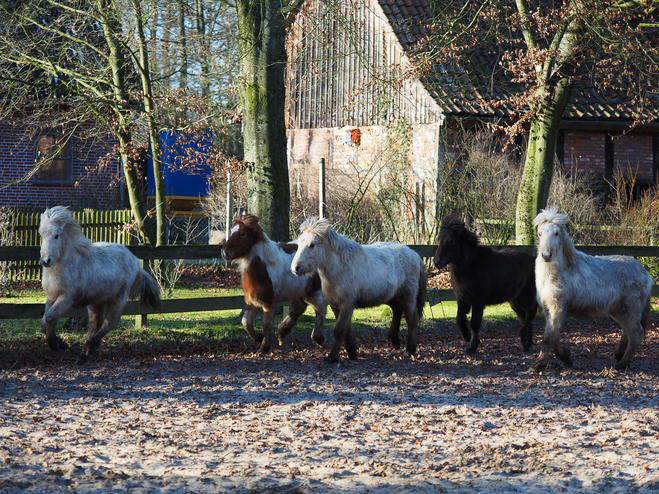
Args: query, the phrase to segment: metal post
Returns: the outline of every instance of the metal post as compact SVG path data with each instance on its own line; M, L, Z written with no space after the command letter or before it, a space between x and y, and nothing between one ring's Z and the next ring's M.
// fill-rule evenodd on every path
M318 215L320 218L324 218L325 214L324 210L326 194L325 183L325 159L320 157L319 170L319 182L318 205Z

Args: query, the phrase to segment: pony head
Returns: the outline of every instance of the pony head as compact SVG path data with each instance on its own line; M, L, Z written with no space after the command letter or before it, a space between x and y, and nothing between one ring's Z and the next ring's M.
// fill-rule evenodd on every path
M228 261L240 259L248 257L254 246L261 242L267 242L268 238L264 231L259 224L259 217L251 214L246 214L234 219L228 240L222 248L222 257Z
M320 261L323 257L324 250L327 244L330 240L331 233L334 233L328 220L323 218L312 217L304 221L300 227L301 233L297 240L298 248L295 256L291 264L291 271L297 276L304 276L309 275L316 271Z
M537 228L538 240L538 254L546 263L556 259L560 256L564 257L568 265L574 264L574 246L565 228L568 218L565 214L558 213L554 207L550 207L541 211L533 221L533 225Z
M437 269L441 269L453 262L457 262L461 259L463 246L464 244L473 245L479 245L479 240L476 234L467 228L464 221L454 216L450 215L443 218L440 228L438 243L438 247L433 258L433 262Z
M83 254L89 251L91 243L84 235L76 220L71 215L67 207L61 206L56 206L47 210L42 214L39 228L39 232L42 239L40 258L40 262L44 268L50 267L64 256L69 248L74 248L78 253Z

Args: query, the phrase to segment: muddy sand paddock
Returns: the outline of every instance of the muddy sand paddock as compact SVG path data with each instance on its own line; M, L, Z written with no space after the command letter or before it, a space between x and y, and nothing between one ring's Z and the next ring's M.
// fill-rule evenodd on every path
M408 359L390 348L382 328L371 334L359 334L360 360L329 365L321 361L327 350L313 347L306 337L293 337L292 344L260 357L244 341L195 355L135 354L125 356L110 347L84 367L74 366L76 348L44 361L2 366L0 386L0 493L121 492L387 493L496 492L659 492L659 322L656 316L639 352L626 374L613 371L613 352L620 330L609 321L569 322L564 338L573 350L575 365L569 369L553 358L543 375L526 373L537 355L537 343L529 354L522 353L513 330L485 328L477 356L463 357L463 345L454 325L427 321L421 331L418 359ZM536 343L541 330L536 320Z

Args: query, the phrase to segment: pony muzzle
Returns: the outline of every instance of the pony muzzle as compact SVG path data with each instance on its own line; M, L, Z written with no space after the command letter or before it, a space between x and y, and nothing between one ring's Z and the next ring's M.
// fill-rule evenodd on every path
M296 266L291 265L291 270L294 275L300 277L305 275L305 270L300 264L294 265Z
M550 251L544 251L541 253L542 259L546 262L550 262L552 258L552 252Z
M448 263L443 261L440 259L434 258L433 261L433 263L436 269L441 269L445 267Z

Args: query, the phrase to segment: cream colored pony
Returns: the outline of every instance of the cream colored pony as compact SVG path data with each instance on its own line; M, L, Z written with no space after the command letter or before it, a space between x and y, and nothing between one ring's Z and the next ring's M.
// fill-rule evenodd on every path
M552 208L540 212L534 220L538 235L538 241L535 274L538 300L544 311L546 322L541 351L532 369L539 371L547 366L550 348L554 350L555 355L568 365L572 365L570 350L560 344L560 330L567 316L590 318L609 316L622 326L622 336L614 354L617 361L616 369L627 369L650 321L650 296L653 279L638 261L628 256L590 256L576 250L565 228L568 217Z
M139 260L124 245L104 242L93 243L85 237L76 221L65 206L56 206L43 212L39 229L42 240L40 261L43 267L42 286L47 298L42 324L48 345L54 350L69 348L67 344L55 334L56 322L71 308L87 307L89 316L87 340L76 363L81 364L97 350L103 337L117 326L128 298L140 297L143 309L157 308L160 304L159 288L156 280L140 267Z

